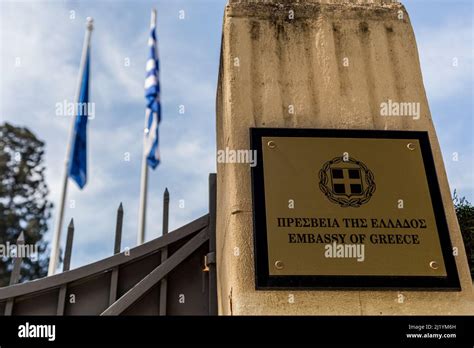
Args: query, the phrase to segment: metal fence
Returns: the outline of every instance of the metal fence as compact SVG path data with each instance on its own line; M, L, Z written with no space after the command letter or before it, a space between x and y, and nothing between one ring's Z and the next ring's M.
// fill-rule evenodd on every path
M121 244L124 210L121 203L117 211L114 250L113 256L70 271L70 265L75 227L72 219L68 227L66 244L62 273L52 276L24 283L18 284L22 259L15 258L9 286L0 289L0 314L9 315L217 315L217 304L215 248L216 174L209 174L209 213L168 234L169 209L170 195L166 188L163 199L163 217L162 236L134 248L121 251ZM16 243L24 244L24 238L22 233Z

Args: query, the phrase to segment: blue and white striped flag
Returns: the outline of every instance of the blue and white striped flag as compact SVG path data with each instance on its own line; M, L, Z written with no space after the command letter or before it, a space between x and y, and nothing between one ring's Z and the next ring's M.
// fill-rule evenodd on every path
M156 10L153 9L151 17L150 36L148 41L149 51L149 57L146 64L145 95L147 102L146 108L145 131L145 136L144 149L148 165L155 170L160 161L159 146L159 134L158 130L161 119L160 89L159 78L159 62L157 45L156 24Z

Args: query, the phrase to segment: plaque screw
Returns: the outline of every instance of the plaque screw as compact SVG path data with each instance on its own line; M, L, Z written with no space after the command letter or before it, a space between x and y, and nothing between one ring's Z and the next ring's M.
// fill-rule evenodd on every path
M412 143L408 143L407 146L408 149L413 151L415 149L415 145Z
M284 263L281 261L279 260L275 262L275 267L280 270L284 268Z
M268 147L272 149L276 147L276 143L273 141L268 141L267 146L268 144Z
M436 270L437 268L438 270L439 266L437 262L435 261L431 261L429 265L430 265L431 268Z

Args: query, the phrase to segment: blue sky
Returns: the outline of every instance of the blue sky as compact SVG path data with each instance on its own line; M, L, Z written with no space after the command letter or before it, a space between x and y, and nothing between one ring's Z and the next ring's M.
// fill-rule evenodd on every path
M55 115L55 104L74 97L86 16L92 16L96 22L92 38L90 99L96 103L96 118L89 123L89 182L82 192L70 181L65 221L74 216L76 229L72 262L72 268L112 255L115 215L118 204L122 201L125 208L123 246L134 247L136 239L141 151L145 101L143 95L144 70L146 59L150 9L157 8L162 90L163 119L160 130L162 164L154 171L150 172L147 229L147 241L161 235L162 195L166 186L171 193L170 230L174 229L206 213L208 196L207 187L208 173L215 171L215 99L223 13L226 0L142 1L0 1L0 121L30 128L38 137L46 142L47 181L51 191L50 198L57 206L70 118ZM470 0L416 0L405 2L416 34L425 84L432 114L443 151L451 187L474 201L473 114L473 66L472 5ZM459 152L459 161L452 161L453 152ZM180 105L184 105L185 114L178 113ZM458 66L453 68L453 58L457 58ZM14 66L19 57L21 66ZM55 208L51 225L55 222ZM128 152L131 161L125 161ZM183 10L185 19L179 17Z

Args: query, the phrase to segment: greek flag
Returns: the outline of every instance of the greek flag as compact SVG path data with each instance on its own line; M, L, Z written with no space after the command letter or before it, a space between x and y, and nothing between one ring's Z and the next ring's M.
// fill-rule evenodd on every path
M89 76L90 72L89 63L90 58L89 51L89 47L87 47L85 62L81 83L77 108L76 121L75 119L73 138L71 146L71 157L69 160L68 176L76 182L80 189L84 187L87 181L87 125L88 117L87 113L89 100Z
M147 102L146 107L145 130L145 145L144 149L148 164L151 168L155 169L158 165L160 161L159 146L159 140L158 129L161 118L160 90L159 77L159 62L157 45L156 24L156 11L152 10L150 33L150 36L148 41L149 51L149 57L146 64L145 96Z

